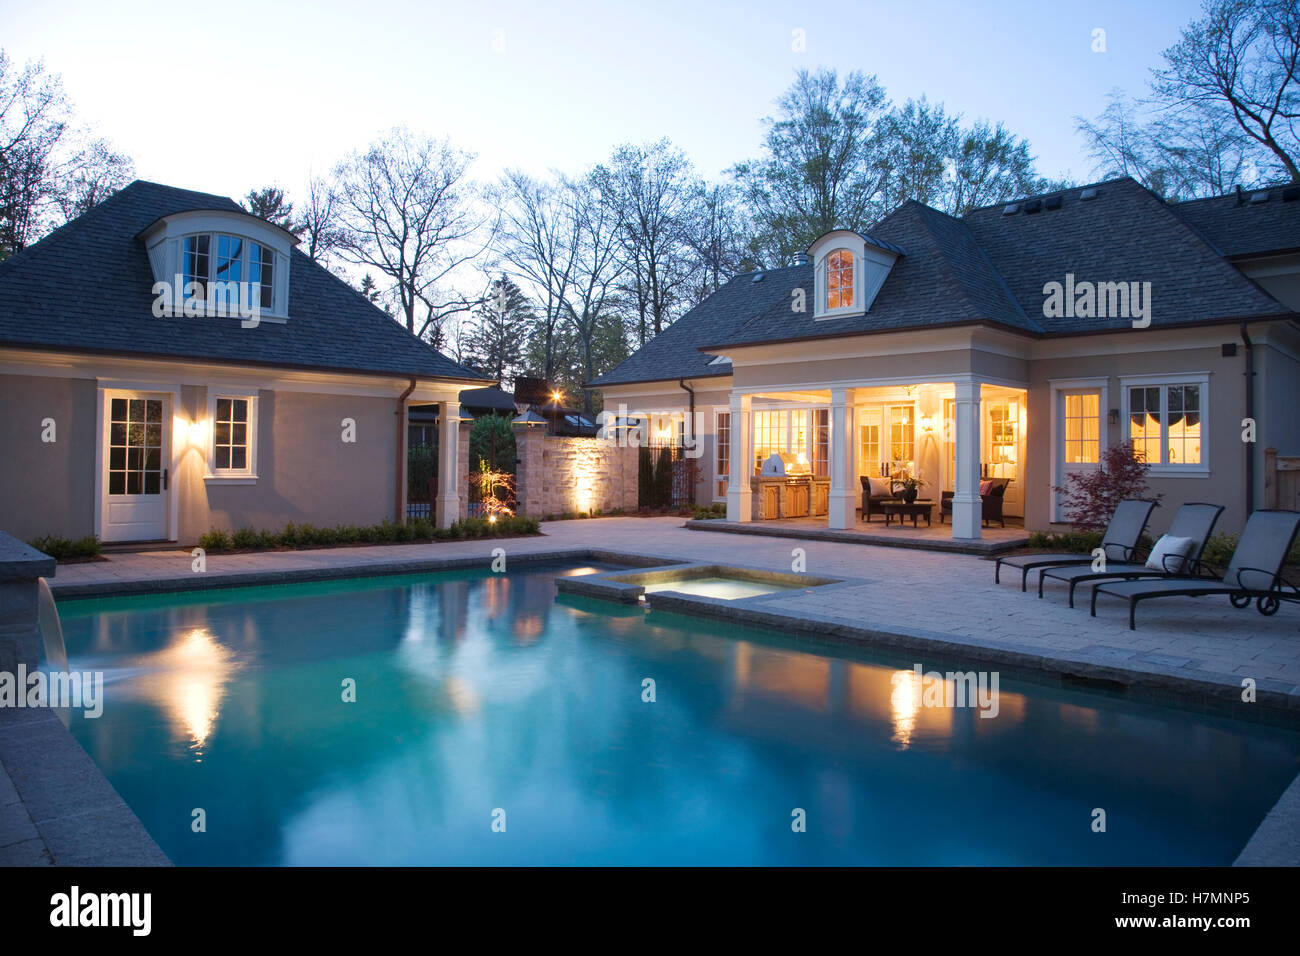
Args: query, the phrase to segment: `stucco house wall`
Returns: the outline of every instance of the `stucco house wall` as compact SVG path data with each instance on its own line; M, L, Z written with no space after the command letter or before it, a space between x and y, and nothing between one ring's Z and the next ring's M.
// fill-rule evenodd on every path
M93 449L98 438L96 411L96 384L94 380L5 374L0 375L0 394L3 398L4 414L0 416L0 447L5 448L0 464L0 527L24 541L45 534L79 538L93 533L95 474ZM43 441L44 420L53 418L55 442Z

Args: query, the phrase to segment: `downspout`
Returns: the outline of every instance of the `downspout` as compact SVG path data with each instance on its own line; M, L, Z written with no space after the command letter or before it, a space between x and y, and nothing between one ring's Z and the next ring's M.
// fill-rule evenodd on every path
M395 522L402 525L406 520L405 498L406 462L406 439L407 435L406 420L404 413L406 400L416 387L417 382L415 377L411 377L408 386L397 399L395 413L397 420L395 463Z
M1248 333L1247 324L1243 321L1240 330L1245 349L1245 415L1253 424L1255 417L1253 380L1255 376L1253 345ZM1243 442L1245 458L1245 477L1246 489L1245 502L1247 518L1254 511L1254 473L1255 469L1254 452L1254 442ZM1256 426L1256 439L1258 437Z
M685 378L679 379L679 386L689 394L689 416L687 423L691 430L691 434L697 443L701 437L694 433L695 419L695 391L685 383ZM696 495L696 487L694 481L691 486L691 502L694 506ZM682 435L686 434L685 427ZM683 454L685 454L685 448L683 448Z

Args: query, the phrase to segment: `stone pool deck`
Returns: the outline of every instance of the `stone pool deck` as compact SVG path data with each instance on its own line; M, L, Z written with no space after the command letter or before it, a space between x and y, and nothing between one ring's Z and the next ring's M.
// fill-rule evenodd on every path
M1016 573L994 585L992 560L978 556L826 540L797 540L685 528L682 518L626 518L547 522L539 537L207 556L205 572L195 573L188 549L113 554L105 561L60 566L51 586L57 598L240 585L488 565L495 547L512 556L571 558L602 551L644 556L646 565L683 561L719 563L788 573L799 556L808 575L841 579L842 583L727 602L705 599L679 603L660 592L654 606L713 615L741 623L769 626L802 637L843 641L910 654L924 664L946 661L1007 667L1022 676L1092 686L1242 718L1300 727L1300 607L1288 603L1271 619L1220 601L1173 598L1141 606L1136 631L1128 630L1125 603L1102 599L1095 619L1083 608L1067 608L1064 588L1048 582L1044 599L1020 591ZM1300 786L1292 785L1238 862L1300 865L1300 847L1275 835L1300 831ZM1242 680L1256 681L1257 702L1242 702ZM10 767L0 736L0 764Z

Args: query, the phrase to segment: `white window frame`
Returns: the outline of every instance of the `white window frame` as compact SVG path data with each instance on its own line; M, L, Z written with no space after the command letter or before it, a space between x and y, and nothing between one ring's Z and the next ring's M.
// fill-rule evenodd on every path
M215 279L220 239L224 237L239 240L241 244L240 265L241 282L257 295L257 308L259 313L274 317L282 317L285 313L280 301L279 276L282 268L287 268L287 261L285 257L260 239L233 231L203 230L187 233L180 237L180 275L185 278L188 264L185 248L187 240L206 235L209 241L207 257L208 275L202 280L206 296L209 285L219 280ZM253 284L248 277L251 273L251 248L254 244L271 254L272 281L270 287L272 301L269 307L261 307L261 281L258 282L255 291L251 288ZM229 315L238 317L238 312L232 311ZM182 301L188 301L188 297L182 295ZM251 304L244 304L246 309L251 308Z
M862 250L841 245L830 249L818 257L814 278L815 284L815 320L830 319L848 315L856 315L861 313L864 256ZM852 274L853 296L851 304L833 309L828 308L828 260L837 252L847 252L853 259Z
M1155 477L1187 477L1204 478L1210 476L1210 372L1192 372L1120 377L1121 401L1121 441L1129 441L1131 430L1130 389L1138 387L1159 387L1161 394L1161 463L1148 465L1148 475ZM1168 464L1168 387L1195 384L1200 390L1201 462L1196 464Z
M259 391L254 388L239 388L221 387L209 388L207 400L207 437L206 446L205 481L212 483L239 484L254 484L258 479L257 465L258 439L258 415ZM248 452L245 469L226 468L220 469L215 467L215 427L216 407L218 399L235 399L248 401L248 415L247 428Z
M713 433L714 443L712 471L712 501L717 502L726 502L726 490L719 494L718 489L720 484L725 480L729 486L730 478L730 472L734 470L734 464L731 460L731 450L730 446L731 428L735 426L731 419L731 411L730 406L715 406L713 410ZM722 415L728 416L727 449L727 456L729 472L726 476L719 473L719 455L724 443L719 440L720 429L719 420Z

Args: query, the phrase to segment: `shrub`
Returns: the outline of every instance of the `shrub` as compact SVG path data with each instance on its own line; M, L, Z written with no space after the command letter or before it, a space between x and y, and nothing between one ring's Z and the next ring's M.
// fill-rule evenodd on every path
M516 444L509 417L493 414L476 419L470 431L469 443L470 473L474 472L486 464L490 471L515 474Z
M1136 459L1131 440L1108 447L1102 454L1097 470L1068 475L1065 487L1054 487L1053 491L1062 496L1062 510L1067 520L1079 531L1103 531L1120 501L1127 498L1161 497L1148 495L1147 477L1148 465Z
M261 533L255 529L249 528L239 528L231 536L230 540L232 548L241 549L255 548L261 546Z
M242 528L232 534L220 529L209 530L200 537L199 545L208 551L225 551L235 548L245 549L285 547L294 548L355 543L378 543L459 540L519 534L538 534L541 522L536 518L500 514L494 521L480 517L459 519L450 529L438 528L430 519L413 519L401 524L388 520L374 526L340 526L332 528L318 528L309 524L295 525L291 522L279 533ZM57 537L36 538L32 544L57 558L94 555L99 553L99 541L92 537L74 543Z
M1221 532L1212 536L1207 543L1202 555L1202 562L1219 569L1225 569L1230 562L1239 538L1237 534ZM1294 565L1300 564L1300 540L1294 543L1286 559L1286 563Z
M654 473L654 499L651 506L658 507L665 507L671 503L673 495L673 472L672 451L669 446L663 446L660 451Z
M1032 533L1029 538L1028 547L1056 552L1083 553L1090 553L1100 545L1103 537L1103 531L1077 531L1060 533L1038 532Z
M96 536L91 535L78 539L73 539L57 536L40 536L28 542L31 546L57 560L66 560L97 557L101 552L101 543Z
M231 537L225 530L213 529L202 535L199 540L199 547L208 552L215 552L229 550L231 546Z

